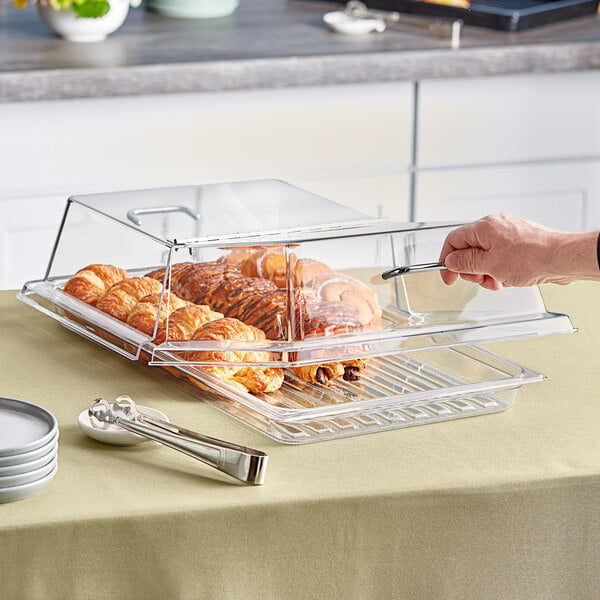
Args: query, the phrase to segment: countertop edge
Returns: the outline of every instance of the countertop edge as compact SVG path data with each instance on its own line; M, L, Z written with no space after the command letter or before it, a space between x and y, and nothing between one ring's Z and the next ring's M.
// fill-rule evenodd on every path
M368 83L378 83L429 79L578 71L600 69L600 46L599 42L569 43L549 44L545 43L514 46L500 46L481 48L444 49L313 56L297 56L124 66L0 72L0 103L109 97L252 90Z

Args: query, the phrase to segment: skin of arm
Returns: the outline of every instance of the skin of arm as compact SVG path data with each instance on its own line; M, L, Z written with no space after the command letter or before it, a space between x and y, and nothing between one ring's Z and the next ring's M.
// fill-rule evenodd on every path
M529 286L544 283L566 284L583 279L600 281L600 271L598 263L597 250L599 232L568 233L555 230L511 215L491 215L458 228L449 233L443 245L439 259L445 261L446 269L441 271L441 277L446 284L451 285L459 278L476 283L487 289L497 290L505 286Z

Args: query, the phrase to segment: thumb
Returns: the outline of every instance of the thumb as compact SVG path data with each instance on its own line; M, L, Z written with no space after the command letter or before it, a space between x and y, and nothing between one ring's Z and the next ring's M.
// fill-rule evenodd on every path
M444 262L448 270L460 273L479 274L485 274L484 264L485 260L485 251L478 248L468 248L454 251L447 255Z

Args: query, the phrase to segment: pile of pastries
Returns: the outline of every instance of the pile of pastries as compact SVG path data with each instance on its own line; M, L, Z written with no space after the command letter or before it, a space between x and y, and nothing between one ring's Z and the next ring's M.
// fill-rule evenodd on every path
M355 332L380 327L381 311L377 297L368 286L348 275L337 273L319 261L298 258L286 247L253 247L235 249L217 261L199 263L187 262L173 265L168 273L161 269L140 277L128 277L127 272L111 265L90 265L77 272L64 286L65 292L151 336L159 320L154 342L193 340L224 340L247 341L304 339L312 337ZM183 353L183 360L215 364L201 369L245 391L256 393L277 391L283 382L283 369L247 365L269 360L268 352L220 350L216 351L188 351ZM351 381L358 379L367 362L359 359L340 362L327 362L294 368L294 372L307 382L326 385L338 376ZM163 294L163 282L171 290Z

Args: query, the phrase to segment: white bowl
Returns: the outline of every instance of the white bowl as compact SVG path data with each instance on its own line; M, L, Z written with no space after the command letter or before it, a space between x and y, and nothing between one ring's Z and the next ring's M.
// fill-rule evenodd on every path
M79 414L78 419L78 423L82 431L91 438L106 444L122 446L136 445L150 440L131 432L116 425L110 425L105 428L96 427L93 425L86 409ZM149 407L137 405L137 409L142 414L169 422L168 417L160 411Z
M103 17L93 18L78 17L72 10L64 9L56 10L49 6L39 4L38 8L41 18L51 30L66 40L74 42L95 42L103 40L110 34L117 30L124 22L128 14L129 8L129 0L110 0L110 9Z
M386 25L383 20L374 18L359 18L353 17L341 11L327 12L323 17L323 20L333 32L349 35L365 35L374 32L381 33L386 30Z

